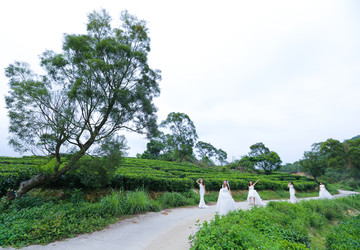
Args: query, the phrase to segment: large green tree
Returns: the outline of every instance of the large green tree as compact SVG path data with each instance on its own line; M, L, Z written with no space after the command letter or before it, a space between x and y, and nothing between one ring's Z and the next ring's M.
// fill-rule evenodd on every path
M272 151L268 148L261 142L260 142L250 146L251 151L249 153L250 158L250 162L255 162L255 166L260 169L264 170L265 174L269 174L273 171L275 170L279 170L282 162L279 156L276 152Z
M211 164L214 162L212 161L217 161L221 164L223 165L225 162L226 164L227 154L224 150L215 148L214 146L209 143L204 142L202 141L198 141L195 147L197 150L197 152L200 157L202 161L207 162Z
M304 152L304 157L299 162L302 167L302 170L311 174L317 182L317 178L325 173L327 166L326 162L326 158L324 156L321 152L321 143L315 143L312 145L312 149L313 150Z
M6 101L10 122L9 130L12 135L10 143L16 150L22 153L27 151L47 153L56 157L56 163L50 173L38 175L22 183L17 193L21 195L35 187L58 178L77 165L78 160L106 138L115 138L116 133L124 129L142 133L156 131L156 110L152 99L160 94L158 83L160 76L159 71L151 69L147 60L150 49L150 40L145 22L136 18L125 11L121 14L121 27L111 28L111 16L104 10L88 14L87 34L68 34L64 36L63 52L59 54L52 51L45 51L41 57L41 65L46 73L42 75L37 75L31 71L26 63L16 62L6 68L6 75L9 79L10 89ZM61 162L60 153L69 151L73 152L68 162Z
M193 149L197 140L198 136L196 132L196 129L194 124L188 115L181 113L171 112L164 121L161 122L161 126L166 129L170 130L171 134L165 134L163 138L167 141L165 143L170 151L172 151L176 158L181 162L187 157L193 157Z
M333 169L337 171L348 172L352 174L352 177L360 177L360 137L355 137L345 141L341 143L340 141L331 138L323 142L319 143L320 147L320 152L323 157L325 157L326 163L328 167Z
M160 156L162 152L166 147L166 146L162 141L158 139L153 138L147 143L147 147L143 154L142 153L141 158L146 159L158 159Z

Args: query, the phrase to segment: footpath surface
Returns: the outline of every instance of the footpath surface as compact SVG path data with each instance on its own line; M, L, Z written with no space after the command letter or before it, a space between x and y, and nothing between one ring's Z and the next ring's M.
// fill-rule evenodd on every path
M33 245L22 249L36 250L45 250L49 249L54 250L66 250L70 249L83 250L101 249L102 250L137 250L142 249L146 250L175 249L189 249L190 245L189 236L194 234L197 230L196 224L211 220L215 214L216 205L211 203L207 209L200 209L197 207L177 208L165 210L157 213L152 212L135 216L115 223L100 231L89 234L80 235L74 238L54 242L44 246L40 245ZM339 194L333 196L335 197L343 197L357 192L339 190ZM248 205L247 202L237 202L238 209L249 209L253 207ZM316 196L311 198L305 198L300 200L318 199ZM7 249L15 249L13 248L4 248Z

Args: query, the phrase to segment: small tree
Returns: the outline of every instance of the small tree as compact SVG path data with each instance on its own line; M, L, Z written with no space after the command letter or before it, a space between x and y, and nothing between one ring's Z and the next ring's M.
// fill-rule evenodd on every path
M272 171L280 169L282 161L277 153L273 151L271 151L261 142L250 146L251 151L249 153L252 162L256 162L256 167L265 171L265 174L270 174Z
M226 161L227 157L227 153L221 149L218 149L209 143L199 141L196 145L195 147L197 150L199 157L203 160L201 161L212 163L216 160L222 165L227 162Z
M147 143L147 148L141 156L141 158L146 159L157 159L159 158L161 153L166 147L160 140L154 139L150 139L149 143Z
M237 161L237 163L243 170L247 172L251 172L255 171L255 167L257 163L253 157L246 155L242 157L241 158L241 159Z
M220 149L217 149L216 152L216 157L217 161L219 161L221 165L223 165L227 164L227 154L224 150Z
M194 124L189 117L189 116L183 113L179 113L171 112L167 117L161 124L162 127L167 128L171 131L171 134L167 134L165 135L167 147L171 149L177 159L181 162L187 157L193 157L193 149L198 138Z
M316 143L312 145L312 149L313 150L304 152L304 156L303 159L299 161L302 167L303 171L310 173L314 178L316 182L318 177L322 175L325 174L326 166L326 161L324 156L322 156L320 152L320 148L321 144L320 143Z
M106 10L88 14L87 34L73 35L65 35L62 55L51 51L45 51L41 57L41 64L47 73L41 77L31 71L27 64L18 62L6 68L6 75L10 80L10 88L9 95L5 98L10 120L9 130L12 135L9 143L16 150L22 153L28 151L35 153L39 152L55 156L56 160L51 173L40 174L21 184L18 192L20 196L37 186L56 179L77 166L79 159L106 138L113 138L117 132L125 129L141 133L145 133L146 129L149 134L156 130L156 110L152 99L160 94L158 83L160 77L159 72L150 68L147 61L147 57L150 50L150 40L145 22L139 20L125 11L121 15L122 27L112 29L111 24L111 18ZM67 163L61 161L60 153L70 150L74 152Z

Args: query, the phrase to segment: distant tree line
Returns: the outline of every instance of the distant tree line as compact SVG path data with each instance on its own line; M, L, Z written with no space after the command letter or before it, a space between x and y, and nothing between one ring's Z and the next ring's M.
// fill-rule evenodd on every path
M341 182L355 189L360 187L360 137L359 135L342 142L331 138L323 142L314 143L309 151L305 151L302 159L291 164L287 164L281 167L282 171L292 172L301 171L305 172L310 175L316 180L319 178L324 179L332 183Z

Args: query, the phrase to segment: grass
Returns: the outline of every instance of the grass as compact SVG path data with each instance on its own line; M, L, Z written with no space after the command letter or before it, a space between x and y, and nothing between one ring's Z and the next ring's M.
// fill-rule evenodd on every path
M10 203L3 196L0 203L0 246L6 246L21 247L33 244L45 244L57 240L76 236L77 234L88 233L101 229L113 222L117 221L118 217L130 214L142 213L148 211L160 211L161 207L158 203L150 199L145 191L141 190L127 192L121 191L111 191L111 194L102 198L97 202L88 202L83 199L83 193L79 190L74 190L73 194L69 197L65 199L44 198L26 195Z
M311 241L311 243L310 244L312 249L326 249L326 237L329 233L332 227L337 225L337 221L333 221L335 222L329 223L327 224L322 227L321 230L311 229L310 233L309 234Z

